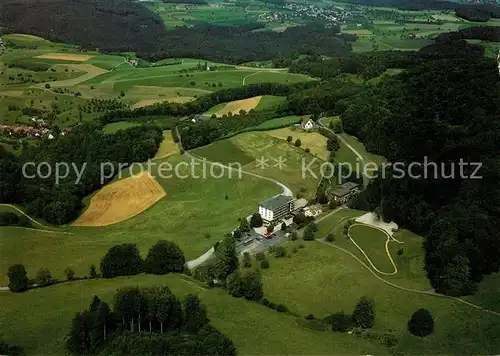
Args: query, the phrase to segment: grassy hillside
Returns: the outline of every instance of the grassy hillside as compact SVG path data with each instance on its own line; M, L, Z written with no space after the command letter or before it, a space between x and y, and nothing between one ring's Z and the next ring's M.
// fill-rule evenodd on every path
M207 290L200 288L197 283L178 275L161 276L144 275L133 277L123 277L110 280L93 280L70 283L29 291L22 294L0 293L0 331L5 342L22 344L28 354L43 354L60 355L65 354L64 345L64 338L69 329L71 320L75 313L88 307L94 294L112 305L112 297L116 289L126 286L150 286L156 284L166 285L180 298L190 293L198 295L207 308L208 315L212 324L229 337L237 346L239 354L264 354L315 355L376 353L382 351L379 347L365 340L353 336L348 338L344 335L315 331L304 328L292 317L269 309L256 303L234 298L219 289ZM47 305L51 306L48 313Z
M185 178L166 177L168 173L174 175L175 165L186 160L176 155L154 161L157 165L152 172L166 192L166 196L144 212L124 222L104 227L73 227L64 231L71 233L66 234L11 227L0 227L0 232L4 238L0 239L0 250L2 254L0 261L0 271L6 271L10 265L23 262L30 276L34 276L40 268L48 268L56 278L62 278L64 269L69 266L73 267L79 276L87 275L90 263L99 264L101 258L110 247L117 244L129 242L136 243L144 255L151 245L161 238L176 242L184 252L188 260L198 257L238 224L237 219L255 212L259 202L282 191L277 185L265 180L244 175L240 179L235 172L230 179L227 174L220 178L211 178L210 167L206 168L207 178L203 179L203 168L199 165L193 169L197 178L191 176L191 167L180 165L178 171L180 176L189 175ZM165 179L160 178L156 170L164 162L164 170L168 161L172 166L172 171L163 173ZM0 285L7 285L7 277L3 272L0 276ZM213 171L217 177L221 172L217 168Z

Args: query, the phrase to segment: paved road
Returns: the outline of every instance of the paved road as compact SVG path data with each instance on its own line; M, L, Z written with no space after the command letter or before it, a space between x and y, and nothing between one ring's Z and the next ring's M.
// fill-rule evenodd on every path
M357 156L361 163L363 167L363 173L362 171L363 181L363 186L366 188L369 182L369 180L368 179L364 173L364 168L366 164L362 155L353 147L341 136L337 134L326 125L324 125L322 121L326 119L327 118L323 118L319 120L318 119L318 123L325 129L336 136L343 144L347 147Z

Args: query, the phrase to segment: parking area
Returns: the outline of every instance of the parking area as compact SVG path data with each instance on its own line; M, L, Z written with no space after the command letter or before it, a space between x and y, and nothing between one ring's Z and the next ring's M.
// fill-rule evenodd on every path
M251 232L245 234L240 240L236 242L236 250L238 254L242 254L246 252L253 254L266 251L271 247L281 242L285 238L285 233L280 230L274 232L272 238L263 238L262 235L252 230ZM245 245L245 241L252 241L247 243Z

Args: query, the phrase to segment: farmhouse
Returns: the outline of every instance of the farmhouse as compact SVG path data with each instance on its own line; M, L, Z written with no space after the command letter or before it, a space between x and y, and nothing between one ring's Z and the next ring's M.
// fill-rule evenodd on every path
M310 119L304 119L301 123L300 125L303 130L307 130L308 131L314 128L314 122L313 120L309 118Z
M278 220L282 218L294 210L294 204L293 197L284 195L278 195L264 201L259 204L259 213L262 217L264 221L268 222L272 222Z
M333 199L337 202L343 204L345 204L352 195L358 192L358 187L360 186L356 183L352 182L346 182L338 187L332 192L333 196Z

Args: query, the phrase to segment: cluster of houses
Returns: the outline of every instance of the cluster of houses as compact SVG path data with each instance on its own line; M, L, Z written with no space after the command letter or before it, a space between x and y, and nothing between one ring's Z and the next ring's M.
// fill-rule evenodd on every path
M34 117L30 119L33 125L0 125L0 134L5 135L12 137L23 138L23 137L30 138L43 138L54 139L55 137L52 131L45 120ZM63 129L60 134L63 136L71 129Z
M267 21L282 21L291 20L295 18L322 20L325 20L332 23L344 22L349 13L344 10L331 7L332 8L324 8L309 4L287 3L283 7L286 11L279 11L275 12L273 11L265 13L259 15L259 19Z

